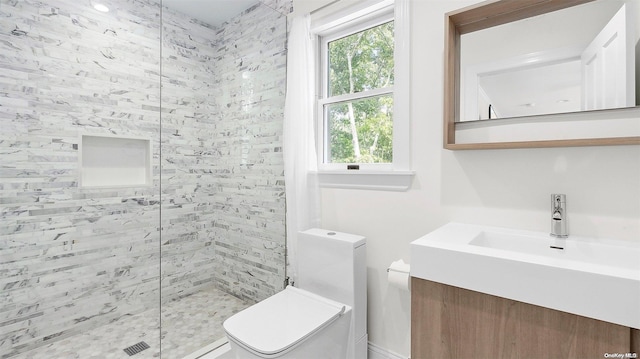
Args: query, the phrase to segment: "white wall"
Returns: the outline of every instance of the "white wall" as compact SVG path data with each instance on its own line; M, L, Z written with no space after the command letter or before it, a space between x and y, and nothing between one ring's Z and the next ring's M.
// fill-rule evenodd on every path
M550 193L566 193L570 234L640 241L640 146L587 147L577 148L465 151L442 150L443 84L443 26L444 13L471 3L460 1L414 0L411 5L412 25L412 166L416 173L412 188L404 193L356 190L322 189L322 224L324 228L364 235L368 240L369 340L374 344L405 356L410 355L410 299L408 294L386 286L386 269L391 262L399 258L409 261L409 242L450 221L484 224L540 231L549 231ZM294 10L301 8L296 6L305 0L294 0ZM453 262L450 270L457 270Z

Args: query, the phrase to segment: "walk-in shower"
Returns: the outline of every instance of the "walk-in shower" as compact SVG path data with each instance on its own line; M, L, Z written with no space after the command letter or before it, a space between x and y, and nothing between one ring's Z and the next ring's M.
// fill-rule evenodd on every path
M221 322L236 311L283 289L285 276L285 204L281 138L286 74L286 14L291 10L291 0L253 0L216 24L192 10L158 0L0 0L0 358L181 358L223 337ZM235 1L197 1L201 14L218 12Z

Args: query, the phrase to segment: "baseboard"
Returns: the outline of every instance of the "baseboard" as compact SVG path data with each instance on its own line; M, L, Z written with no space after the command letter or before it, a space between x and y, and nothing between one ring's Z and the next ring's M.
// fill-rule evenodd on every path
M409 358L390 351L374 344L370 342L368 344L368 359L409 359Z

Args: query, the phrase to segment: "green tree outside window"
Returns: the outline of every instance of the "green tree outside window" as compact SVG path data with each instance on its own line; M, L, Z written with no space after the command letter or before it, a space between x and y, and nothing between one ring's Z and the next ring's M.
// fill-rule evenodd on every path
M392 163L393 113L393 93L389 93L353 100L328 104L326 109L328 130L328 156L325 160L331 163ZM391 21L328 43L328 97L337 96L393 87L394 77L394 46L393 21Z

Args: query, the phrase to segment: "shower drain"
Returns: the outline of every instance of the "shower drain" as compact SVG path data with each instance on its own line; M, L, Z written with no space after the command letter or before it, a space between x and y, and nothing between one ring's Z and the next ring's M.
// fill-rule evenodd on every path
M143 351L150 348L148 344L143 341L138 343L137 343L124 349L123 350L130 356L134 355Z

